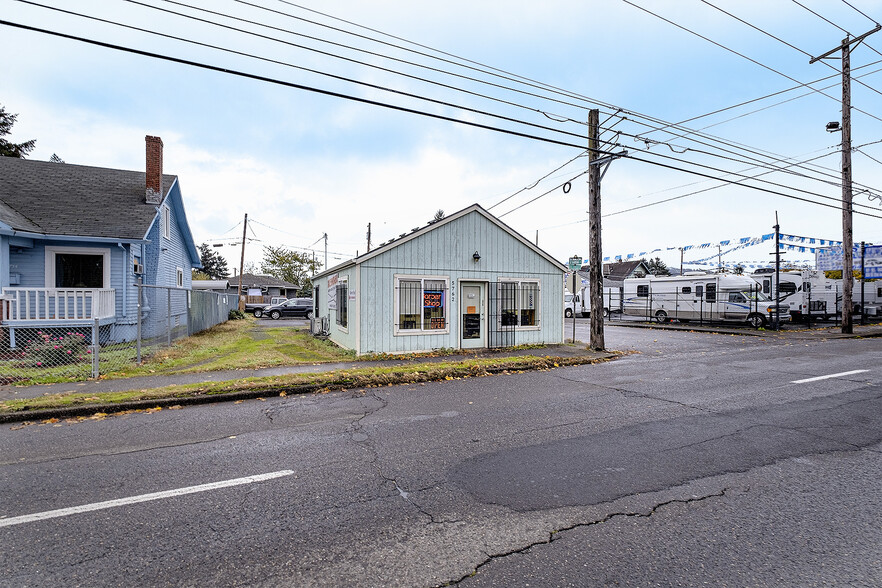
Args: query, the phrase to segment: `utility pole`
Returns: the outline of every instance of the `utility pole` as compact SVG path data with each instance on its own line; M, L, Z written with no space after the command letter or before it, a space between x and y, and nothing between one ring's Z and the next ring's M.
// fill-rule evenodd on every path
M609 165L613 160L627 155L627 151L600 157L599 122L599 109L591 109L588 116L589 202L589 275L590 301L590 339L589 348L600 351L605 349L603 325L603 286L601 232L601 181Z
M367 252L369 253L371 249L371 223L368 223L367 228Z
M773 227L775 231L775 283L774 292L775 298L774 327L775 331L779 330L780 322L780 240L780 229L777 210L776 212L776 223Z
M877 25L874 29L853 39L845 38L839 46L818 57L812 58L809 63L812 64L841 50L842 94L842 142L841 146L842 160L841 168L842 180L842 215L843 237L843 267L842 271L843 289L843 298L841 331L844 335L853 333L853 242L852 215L853 200L852 185L851 148L851 96L850 53L866 37L882 29L882 25Z
M244 269L244 265L245 245L247 230L247 212L244 216L243 233L241 252L238 288L238 308L241 312L245 310L245 303L242 297L242 276Z
M721 245L718 244L718 273L723 273L723 268L721 260Z
M680 275L683 275L684 252L684 251L683 247L679 247L680 255Z
M599 109L591 109L588 116L589 204L589 257L590 309L590 348L598 351L605 350L602 310L603 306L602 248L601 243L601 214L600 171L599 166L595 163L599 158Z
M328 269L328 248L327 250L328 237L327 233L323 233L324 245L324 269Z

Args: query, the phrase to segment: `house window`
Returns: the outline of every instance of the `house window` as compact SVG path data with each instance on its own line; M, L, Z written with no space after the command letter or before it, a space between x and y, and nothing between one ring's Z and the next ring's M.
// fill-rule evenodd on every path
M103 255L88 255L64 254L58 253L55 258L55 288L103 288Z
M176 284L178 288L183 288L184 286L184 273L182 268L178 267L177 269L176 267Z
M341 278L337 284L336 289L337 308L336 315L336 323L340 326L344 328L348 327L348 278Z
M45 284L47 288L70 288L101 289L110 287L110 250L101 248L75 247L62 247L46 246L45 251Z
M170 211L167 205L161 208L161 219L162 231L163 237L167 239L171 239L171 230Z
M413 334L425 332L448 332L449 279L445 277L431 276L396 276L394 285L395 291L395 332L402 334Z
M539 305L539 282L534 280L526 281L507 281L499 282L500 294L500 326L531 327L538 327L539 323L538 309Z

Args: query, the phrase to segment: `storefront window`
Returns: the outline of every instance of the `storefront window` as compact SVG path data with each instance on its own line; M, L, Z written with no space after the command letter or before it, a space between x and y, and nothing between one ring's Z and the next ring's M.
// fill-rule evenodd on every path
M447 320L448 312L448 279L431 277L395 277L395 291L397 311L397 319L396 330L409 332L442 331L448 328Z
M539 327L539 313L538 315L540 289L538 281L505 281L499 283L500 319L501 326L518 327Z

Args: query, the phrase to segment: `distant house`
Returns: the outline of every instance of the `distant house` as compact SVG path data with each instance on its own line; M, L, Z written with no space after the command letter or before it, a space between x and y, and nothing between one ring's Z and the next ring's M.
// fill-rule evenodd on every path
M268 302L273 297L282 296L288 298L295 297L300 286L272 276L247 273L241 273L242 295L246 297L246 302ZM227 289L228 293L237 294L240 281L240 276L235 276L228 279L229 285Z
M371 251L314 276L315 326L325 331L334 342L359 354L419 352L445 348L474 349L531 344L558 344L563 342L564 284L565 266L481 207L475 204L379 246Z
M606 281L620 285L624 279L634 277L644 277L650 274L649 268L643 259L635 261L622 261L614 263L603 264L603 275Z
M224 280L200 280L192 279L192 290L203 290L222 293L227 293L230 288L230 280L222 279Z
M14 346L14 328L91 326L97 318L105 335L102 340L123 341L135 339L138 312L137 279L148 285L190 289L192 269L202 265L187 221L179 179L174 175L163 174L163 143L159 137L146 136L146 170L141 172L0 157L0 328L8 328ZM173 320L186 320L186 302L176 302ZM142 318L151 316L148 303L142 309Z

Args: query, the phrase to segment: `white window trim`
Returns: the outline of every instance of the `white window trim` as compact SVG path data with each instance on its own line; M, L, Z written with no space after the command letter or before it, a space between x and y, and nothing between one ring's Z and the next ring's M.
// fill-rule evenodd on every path
M536 285L539 298L537 302L536 317L537 325L522 326L518 324L514 327L516 331L537 331L541 330L542 320L542 304L541 279L530 277L522 278L500 277L497 283L531 283ZM501 307L502 301L501 298L496 303L500 306L496 309L497 315L497 328L502 328L501 324L502 316ZM518 323L520 319L520 315L518 312ZM518 311L522 310L518 307Z
M184 287L184 272L182 267L176 267L176 285L179 289Z
M167 239L171 239L171 216L169 207L166 205L161 208L161 220L162 236Z
M450 310L451 306L450 299L450 276L415 274L394 274L393 287L393 315L392 319L393 329L393 336L441 335L450 334L450 325L451 319ZM421 280L421 285L427 280L443 281L448 294L445 300L445 329L432 329L426 330L422 328L422 320L420 320L420 329L400 329L398 326L398 320L400 307L400 298L398 295L398 283L403 280Z
M346 285L346 295L345 302L347 309L347 325L344 326L337 322L337 315L340 311L340 303L339 296L336 297L337 301L335 312L335 324L338 331L349 334L349 325L351 321L351 316L349 300L349 275L339 277L335 288L339 287L342 283Z
M58 288L55 284L56 264L56 254L103 255L103 284L101 289L111 289L111 254L109 248L79 247L45 246L45 272L44 283L46 288Z

